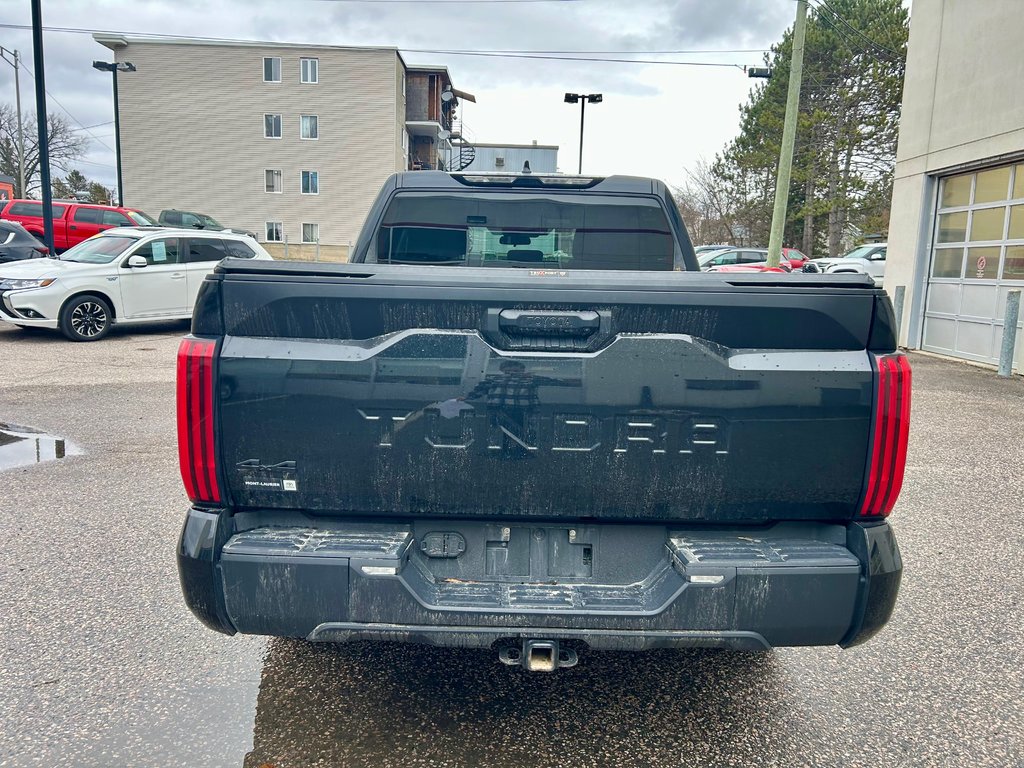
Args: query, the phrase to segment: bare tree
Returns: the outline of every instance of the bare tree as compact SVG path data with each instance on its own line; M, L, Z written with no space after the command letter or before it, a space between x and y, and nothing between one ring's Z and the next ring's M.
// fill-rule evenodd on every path
M716 169L718 163L710 164L704 159L700 159L688 173L686 182L675 190L680 211L696 244L737 243L736 221L737 211L736 201L731 195L731 188L725 184Z
M31 118L23 120L23 131L25 139L25 177L27 190L21 190L18 181L19 156L17 115L15 110L10 104L0 104L0 173L15 177L15 197L29 197L40 190L39 167L39 145L35 120ZM51 112L47 120L50 167L66 173L70 171L74 162L83 156L88 146L88 140L74 131L67 119Z

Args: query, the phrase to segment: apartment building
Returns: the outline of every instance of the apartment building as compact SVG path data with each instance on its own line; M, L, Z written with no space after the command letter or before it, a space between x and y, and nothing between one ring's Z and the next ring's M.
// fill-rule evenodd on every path
M447 67L408 67L407 72L406 125L409 135L409 170L463 170L473 160L472 151L462 134L462 122L459 110L460 101L475 102L475 97L454 87Z
M392 173L412 167L409 144L430 114L449 114L458 103L447 74L434 93L417 95L417 109L407 110L410 71L397 49L263 43L217 42L96 33L95 40L113 51L117 62L130 62L137 68L118 77L125 204L156 214L170 208L205 213L227 225L255 231L275 257L344 261L382 182ZM448 141L437 129L423 144L437 146Z

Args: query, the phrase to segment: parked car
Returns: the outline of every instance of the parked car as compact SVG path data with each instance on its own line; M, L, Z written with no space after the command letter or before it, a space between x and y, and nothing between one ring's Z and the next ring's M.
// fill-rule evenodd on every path
M810 258L797 249L785 247L782 250L782 259L788 261L789 265L792 270L799 270Z
M714 251L726 250L733 247L726 244L720 244L716 245L704 245L695 247L694 252L698 257L707 253Z
M226 233L197 233L193 230L125 227L108 230L68 250L58 258L36 259L0 266L0 320L25 328L34 327L60 329L67 338L76 341L95 341L106 335L114 324L189 318L201 284L218 262L227 257L268 260L272 258L258 243L244 236Z
M257 235L253 232L245 229L225 226L206 214L172 209L167 209L160 212L158 223L162 225L176 227L229 232L246 235L255 239Z
M702 271L709 271L711 267L732 265L755 264L766 264L768 256L768 250L763 248L737 247L732 246L698 255ZM808 258L799 251L792 248L783 248L779 266L785 271L789 271L801 268Z
M749 272L770 272L788 274L793 271L780 266L778 267L768 267L766 263L762 262L757 264L743 264L715 266L706 271L715 273L720 272Z
M711 271L716 268L730 266L744 265L753 266L767 266L768 249L742 248L737 247L707 253L698 258L699 264L702 271ZM790 272L791 268L787 259L782 259L779 266L781 271Z
M10 262L41 257L48 254L48 249L34 237L20 224L16 222L0 220L0 264Z
M860 246L850 251L841 258L822 258L809 261L803 266L803 271L807 272L848 273L857 273L870 275L878 286L884 282L887 243L875 243Z
M137 209L82 203L71 201L53 201L52 208L55 251L61 252L101 232L115 227L152 226L156 224L153 219ZM44 236L43 211L42 202L33 200L16 199L7 202L0 210L0 219L19 222L31 234L41 241Z
M682 220L664 184L652 179L420 172L393 175L373 203L347 265L227 260L207 279L178 358L178 450L182 480L190 501L176 555L185 602L203 623L219 632L287 636L322 642L381 640L493 649L501 662L544 672L576 663L578 650L710 647L753 651L789 645L859 645L883 628L895 605L903 565L888 516L901 488L908 436L910 369L896 347L889 299L866 278L779 281L777 275L701 275ZM783 453L800 461L765 460Z

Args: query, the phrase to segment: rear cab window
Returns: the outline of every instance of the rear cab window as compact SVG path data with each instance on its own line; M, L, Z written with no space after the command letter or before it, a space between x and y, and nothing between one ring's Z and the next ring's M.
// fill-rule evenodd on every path
M480 192L467 193L447 192L399 192L390 200L378 232L371 259L381 263L456 266L665 271L674 269L677 258L675 239L661 203L657 199L636 195Z

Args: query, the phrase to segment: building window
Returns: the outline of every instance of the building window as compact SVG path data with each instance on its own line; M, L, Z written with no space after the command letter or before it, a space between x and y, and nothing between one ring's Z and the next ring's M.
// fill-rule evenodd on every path
M406 97L407 76L404 69L401 76L401 92L403 97Z
M318 171L301 171L301 190L302 194L310 194L315 195L319 193L318 186Z
M302 223L302 243L319 243L319 225L315 223Z
M300 115L300 135L301 139L314 140L318 139L318 115Z
M282 170L271 170L269 169L265 171L265 188L267 193L282 193L283 189Z
M318 83L318 58L300 58L300 82L307 84L314 84Z
M281 57L263 57L263 78L264 82L281 82Z
M266 242L283 242L283 223L278 221L269 221L265 223L265 238Z
M282 116L279 114L264 114L264 132L265 138L282 138Z

